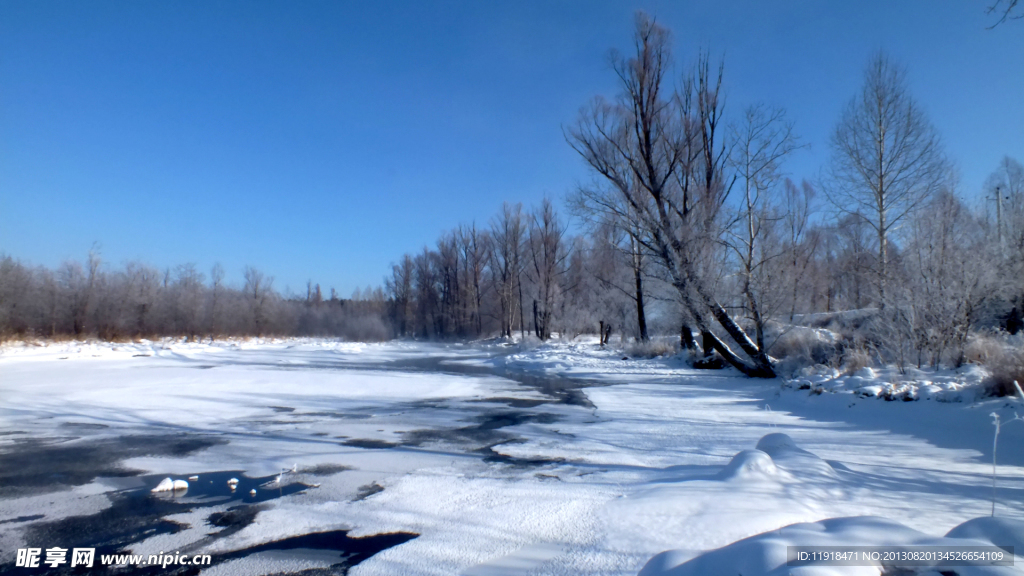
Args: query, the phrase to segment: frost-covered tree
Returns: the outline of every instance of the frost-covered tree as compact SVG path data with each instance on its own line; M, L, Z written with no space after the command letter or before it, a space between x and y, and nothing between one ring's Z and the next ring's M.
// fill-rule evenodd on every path
M908 90L905 70L881 51L872 57L865 71L862 91L849 102L830 138L831 159L824 177L824 190L834 207L845 214L863 218L875 233L877 256L874 266L874 279L879 307L885 307L890 276L890 243L895 232L908 216L946 183L949 171L938 134Z
M493 288L498 300L498 314L501 336L511 337L517 320L521 330L523 326L522 291L522 275L525 262L523 255L526 231L526 224L520 204L512 205L506 202L498 214L491 221L491 234L492 246L489 265Z
M995 287L1000 268L991 264L998 259L996 247L986 238L985 229L978 216L950 190L943 190L930 200L926 210L922 210L910 223L909 237L902 256L904 275L900 293L893 296L898 305L898 317L905 332L902 336L913 350L918 367L927 362L935 366L948 362L958 366L964 362L964 352L971 329L975 327L986 301L996 295Z
M252 325L256 336L261 336L266 332L269 322L270 305L274 294L272 290L273 278L265 276L265 274L252 266L246 266L243 272L245 283L243 290L251 313Z
M780 196L780 185L783 175L781 166L786 157L796 149L798 145L792 122L787 119L784 110L763 105L754 105L746 109L741 122L733 128L732 162L737 173L739 185L743 194L731 226L727 227L724 239L738 261L739 291L754 328L756 345L765 349L764 331L766 322L780 305L786 294L780 267L786 247L780 237L782 220L786 217Z
M569 199L573 212L587 223L595 240L594 255L600 259L594 262L593 273L603 288L620 292L632 301L638 340L649 341L647 321L645 284L647 280L650 254L643 239L643 228L635 212L628 203L623 201L622 196L605 190L602 183L598 182L587 186L579 186ZM625 263L630 274L623 276L620 272L624 271L619 263Z
M526 267L526 273L533 287L532 302L532 313L534 333L542 341L550 338L556 310L563 295L563 280L569 255L568 247L564 239L566 228L560 221L551 201L545 197L538 209L531 215L528 228L527 247L528 263Z
M635 213L644 230L643 241L665 269L684 307L702 332L707 349L712 347L746 375L770 377L775 374L766 350L751 339L722 304L714 290L714 267L702 265L713 260L706 249L719 237L722 206L732 184L725 175L727 152L721 131L723 119L722 67L713 74L708 57L702 56L691 81L684 82L681 92L673 92L666 77L671 67L670 33L642 12L637 16L632 57L613 54L612 63L622 93L614 103L598 98L583 110L576 124L566 132L568 141L594 172L608 182L608 191L619 196ZM716 332L715 321L741 351L737 354ZM694 186L676 186L679 179ZM680 173L691 168L692 174Z

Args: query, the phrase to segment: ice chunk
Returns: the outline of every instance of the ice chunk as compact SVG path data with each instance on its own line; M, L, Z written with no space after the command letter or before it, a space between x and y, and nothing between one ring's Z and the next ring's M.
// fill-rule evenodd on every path
M151 490L155 493L166 492L172 492L187 491L189 485L187 481L183 480L173 480L169 477L162 480L156 487Z

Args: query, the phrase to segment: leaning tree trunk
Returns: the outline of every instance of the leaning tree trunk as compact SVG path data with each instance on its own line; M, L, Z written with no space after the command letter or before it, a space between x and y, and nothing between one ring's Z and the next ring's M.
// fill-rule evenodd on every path
M698 284L692 292L681 277L673 283L683 298L683 303L701 331L706 354L710 348L717 351L725 361L750 377L774 378L776 374L766 353L755 345L746 334L735 322L724 308ZM703 311L710 311L713 319L717 321L731 338L752 361L747 362L730 349L712 330L710 320ZM696 302L692 296L695 291L700 300Z
M660 256L673 278L673 285L681 296L684 305L700 330L704 333L705 342L720 354L725 361L750 377L772 378L777 377L766 352L755 344L701 282L693 267L693 263L685 258L685 249L678 239L673 238L670 246L658 237L661 252ZM714 334L706 312L710 312L712 318L719 323L729 336L752 361L747 362L730 349L723 341ZM663 210L661 214L663 221L668 219Z

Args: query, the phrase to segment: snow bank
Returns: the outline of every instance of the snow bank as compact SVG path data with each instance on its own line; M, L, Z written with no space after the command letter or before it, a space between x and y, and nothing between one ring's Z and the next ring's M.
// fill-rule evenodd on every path
M946 536L950 538L968 538L988 541L997 546L1003 547L1012 546L1016 555L1020 556L1024 555L1024 521L1000 517L981 517L970 520L959 525L948 532Z
M879 368L863 368L852 374L844 374L836 369L819 366L804 369L801 375L785 381L783 387L787 389L806 390L811 394L847 394L865 398L875 398L891 401L905 401L932 400L940 402L972 402L981 398L984 394L983 382L989 374L979 365L969 365L960 369L921 370L909 368L902 374L895 367Z
M791 567L787 565L787 546L990 546L995 543L987 538L933 537L885 518L867 516L828 519L819 522L795 524L747 538L679 564L677 553L667 552L657 555L640 571L639 576L695 576L740 574L744 576L879 576L881 566L813 566ZM1017 575L1023 573L1015 567L973 567L957 566L954 571L958 576ZM921 569L918 573L924 574L927 569Z
M640 572L639 576L701 576L709 574L740 574L744 576L878 576L881 566L788 566L787 546L998 546L1024 550L1024 522L1002 518L983 517L970 520L949 531L945 537L933 537L892 520L869 516L858 516L797 523L740 540L718 549L693 557L689 550L669 550L655 555ZM761 438L756 449L740 451L717 476L717 480L752 482L768 479L789 484L793 490L808 490L812 485L801 482L801 478L821 477L837 484L842 481L831 465L798 446L786 433L771 433ZM1012 567L956 567L958 576L1006 575L1023 573ZM744 498L741 491L735 497Z
M814 454L798 447L788 435L781 433L774 433L764 436L758 443L756 448L770 456L774 464L788 471L801 474L822 475L832 477L836 476L835 470L827 463Z
M722 480L743 480L747 481L764 478L777 478L781 473L770 455L760 450L745 450L738 453L730 462L716 477Z

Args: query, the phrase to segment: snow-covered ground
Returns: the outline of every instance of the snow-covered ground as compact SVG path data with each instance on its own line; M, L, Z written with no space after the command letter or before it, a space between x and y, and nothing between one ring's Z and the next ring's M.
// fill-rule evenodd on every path
M0 451L85 446L145 434L217 439L208 447L179 454L135 449L119 466L174 479L234 469L253 477L276 474L317 487L262 503L254 522L220 539L207 517L229 506L206 506L169 518L188 527L133 544L135 553L148 554L200 545L215 561L203 574L265 574L328 565L330 560L258 554L218 564L216 555L303 533L345 529L352 537L407 531L420 536L376 554L353 569L351 574L636 574L656 555L643 574L692 574L704 553L735 543L737 547L705 562L746 561L744 574L768 573L777 566L749 551L767 549L761 540L737 542L791 525L848 517L879 516L885 521L849 520L790 528L772 542L799 543L806 533L858 534L869 545L899 524L903 542L942 537L963 522L992 513L992 412L1005 422L999 440L996 515L1007 520L1011 536L1024 518L1024 422L1011 420L1024 406L1013 399L960 398L960 402L886 402L864 387L893 385L891 375L859 373L856 380L813 376L801 381L753 381L729 371L694 371L678 359L631 360L589 342L512 348L500 345L354 344L314 340L215 343L67 344L4 347L0 356ZM93 479L0 492L0 566L12 564L17 547L66 545L60 542L26 542L33 526L100 511L111 504L110 492L131 480L101 476ZM572 386L580 380L602 384L581 389L586 401L553 395L537 383ZM878 574L874 567L814 572L794 567L793 574ZM943 374L928 380L941 389L956 391L956 375Z

